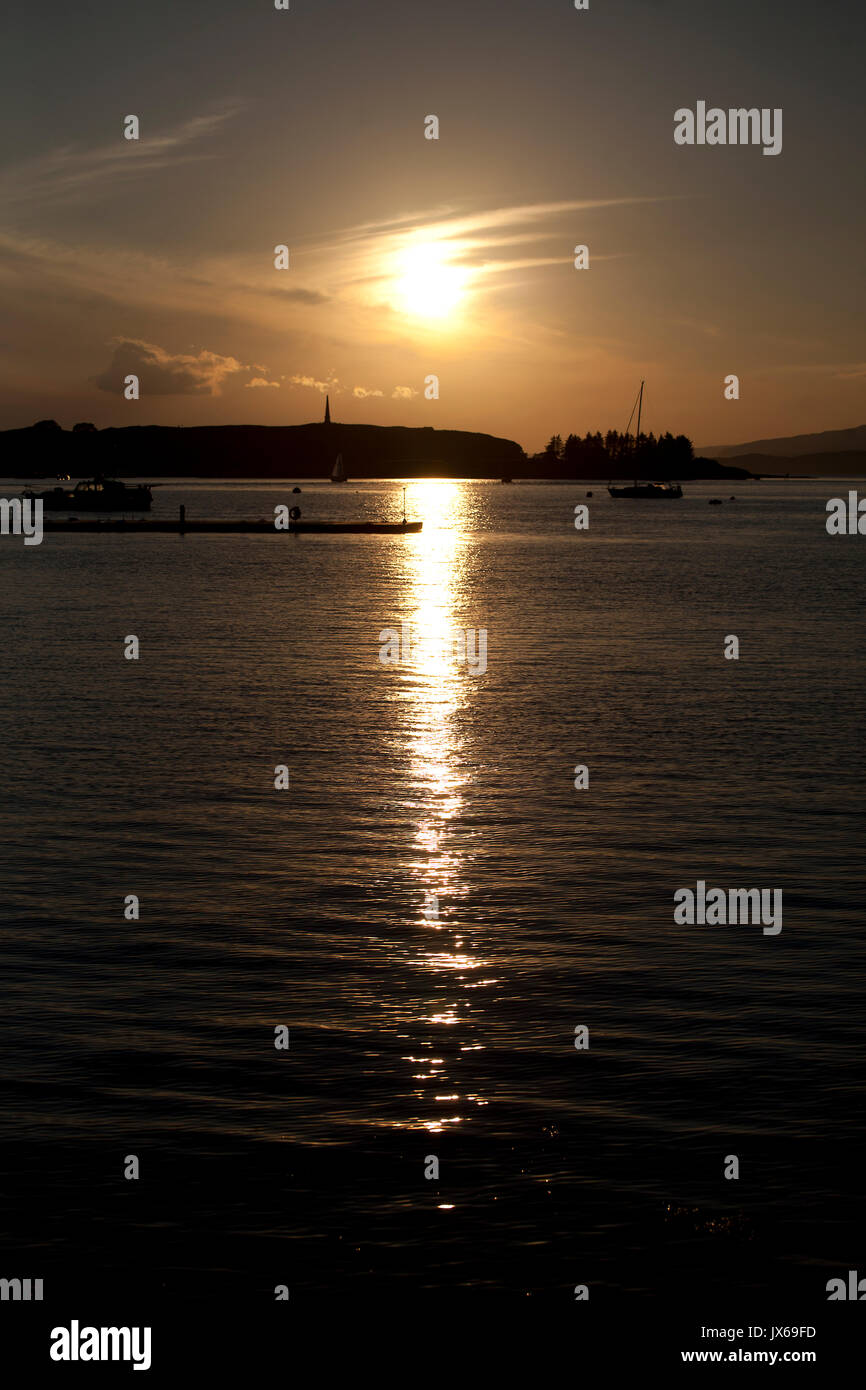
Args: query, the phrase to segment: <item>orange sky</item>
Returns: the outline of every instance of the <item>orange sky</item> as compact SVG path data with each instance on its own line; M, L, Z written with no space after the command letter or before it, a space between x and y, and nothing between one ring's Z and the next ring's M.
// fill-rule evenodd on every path
M43 34L38 12L23 20L8 53L9 140L0 172L1 427L52 415L63 423L293 423L320 418L326 390L336 420L486 430L538 450L551 433L625 427L639 379L647 379L645 427L686 432L700 445L853 426L864 421L863 210L855 100L859 17L839 9L832 63L825 53L829 16L800 0L766 14L740 1L702 11L676 0L574 9L506 3L359 8L347 3L253 14L224 0L182 16L162 0L121 23L107 0L97 0L86 36L71 11ZM784 149L770 160L755 148L681 148L673 143L674 110L698 101L785 108ZM20 61L30 44L45 55L38 81ZM124 401L122 380L131 371L141 378L141 400ZM123 140L123 116L138 113L142 138ZM724 378L740 377L740 401L724 399ZM290 269L274 269L274 247L289 246ZM572 265L576 244L589 246L589 270ZM425 117L439 115L439 140L425 140ZM425 378L438 376L439 400L424 399Z

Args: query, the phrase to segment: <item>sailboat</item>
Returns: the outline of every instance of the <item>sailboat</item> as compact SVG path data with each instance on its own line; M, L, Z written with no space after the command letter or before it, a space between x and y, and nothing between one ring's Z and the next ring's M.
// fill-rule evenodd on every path
M347 479L344 467L342 453L338 453L331 474L331 481L334 483L345 483Z
M641 483L635 478L633 484L620 486L608 485L608 492L612 498L666 498L677 499L683 496L681 485L669 482L653 482ZM638 415L633 454L636 462L639 447L642 401L645 382L641 380L639 394L636 404ZM625 436L628 437L628 425ZM635 406L632 411L633 418Z

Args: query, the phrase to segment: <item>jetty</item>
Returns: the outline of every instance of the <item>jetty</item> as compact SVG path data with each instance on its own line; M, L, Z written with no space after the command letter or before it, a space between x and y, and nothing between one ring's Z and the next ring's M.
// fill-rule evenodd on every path
M69 534L90 533L131 535L164 533L185 535L202 533L219 534L269 534L286 535L307 533L314 534L414 534L422 531L423 521L376 522L372 521L338 522L312 521L290 518L285 527L276 527L274 520L210 519L188 519L182 504L178 518L104 518L88 517L81 519L71 517L60 519L46 517L43 521L43 531Z

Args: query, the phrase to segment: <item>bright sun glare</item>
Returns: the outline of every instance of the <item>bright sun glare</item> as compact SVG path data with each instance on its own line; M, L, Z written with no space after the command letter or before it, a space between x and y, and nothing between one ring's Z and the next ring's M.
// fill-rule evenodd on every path
M403 253L397 287L403 311L418 317L440 319L447 317L458 305L463 296L467 271L448 262L448 249L436 243L432 242L412 246Z

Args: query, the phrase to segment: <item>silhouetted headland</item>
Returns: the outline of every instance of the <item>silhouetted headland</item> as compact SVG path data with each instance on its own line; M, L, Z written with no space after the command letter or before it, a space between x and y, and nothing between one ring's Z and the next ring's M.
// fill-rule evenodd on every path
M424 477L559 480L665 476L672 479L739 478L750 476L745 469L724 466L711 459L693 458L689 440L676 451L654 448L648 435L637 457L607 450L601 435L591 437L591 447L528 456L517 442L477 432L360 424L319 423L289 426L233 425L190 427L144 426L98 429L83 423L65 431L54 421L41 421L26 429L0 431L0 473L18 477L85 476L101 473L117 477L176 477L279 478L329 476L337 453L343 453L351 480Z

